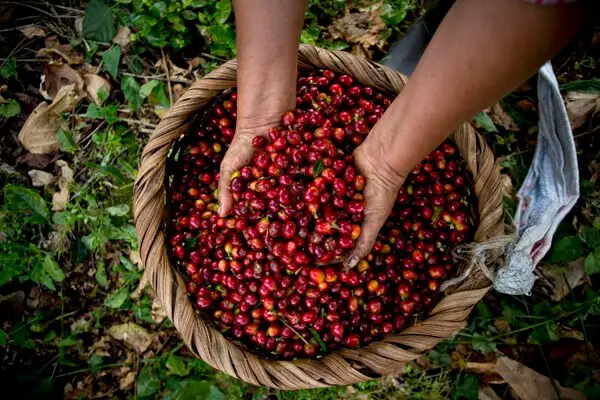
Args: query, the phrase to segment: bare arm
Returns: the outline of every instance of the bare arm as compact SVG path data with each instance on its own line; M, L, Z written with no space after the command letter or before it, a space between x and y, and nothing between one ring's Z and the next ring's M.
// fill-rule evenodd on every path
M349 264L368 253L391 208L398 190L409 171L447 137L462 121L469 120L474 114L490 105L531 76L543 62L549 59L573 36L583 19L583 5L541 7L529 4L521 0L458 0L440 25L408 84L374 128L363 145L356 150L358 167L371 172L367 174L367 207L363 231ZM369 185L387 185L392 187L383 191L371 186L372 199L368 199Z
M219 186L220 215L227 215L232 205L231 195L228 188L231 174L250 160L253 150L250 142L255 135L266 134L268 128L277 124L283 112L294 109L297 65L297 55L306 2L302 0L235 0L233 4L236 17L238 64L238 108L237 127L234 140L221 165L221 175Z

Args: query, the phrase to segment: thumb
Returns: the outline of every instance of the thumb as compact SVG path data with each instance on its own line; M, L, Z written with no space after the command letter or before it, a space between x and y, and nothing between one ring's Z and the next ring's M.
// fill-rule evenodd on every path
M344 264L346 270L353 268L361 259L367 256L374 244L380 231L391 211L395 197L389 196L386 190L380 190L379 193L369 195L365 190L366 205L364 213L364 220L361 229L361 233L353 249L349 254Z
M223 217L229 214L233 205L233 199L229 188L231 180L231 175L250 161L254 150L251 142L252 140L250 136L245 134L240 134L235 136L233 141L226 153L221 163L220 170L220 176L218 186L219 216Z

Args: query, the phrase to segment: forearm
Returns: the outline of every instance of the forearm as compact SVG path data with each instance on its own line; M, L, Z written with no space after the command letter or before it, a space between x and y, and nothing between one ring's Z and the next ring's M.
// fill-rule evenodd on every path
M439 27L408 84L377 125L367 141L370 146L376 145L392 169L402 174L406 173L441 142L462 122L471 118L474 114L490 105L531 76L544 61L551 58L575 33L583 17L582 6L542 7L530 5L520 0L458 0Z
M284 111L293 109L295 104L295 87L297 67L297 54L306 1L290 0L237 0L233 4L236 17L237 35L238 70L237 76L239 97L238 104L238 119L251 121L259 115L272 114L280 114Z

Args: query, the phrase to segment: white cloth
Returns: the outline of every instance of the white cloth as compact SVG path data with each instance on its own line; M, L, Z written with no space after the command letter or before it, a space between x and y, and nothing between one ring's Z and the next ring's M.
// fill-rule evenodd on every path
M553 236L559 224L572 208L579 197L579 173L575 145L567 114L551 64L548 62L539 69L538 86L538 101L539 115L538 136L535 154L526 178L518 192L519 202L515 217L515 222L517 229L517 237L507 257L507 265L497 270L494 281L494 288L500 292L514 295L530 293L535 279L533 272L537 264L549 250Z

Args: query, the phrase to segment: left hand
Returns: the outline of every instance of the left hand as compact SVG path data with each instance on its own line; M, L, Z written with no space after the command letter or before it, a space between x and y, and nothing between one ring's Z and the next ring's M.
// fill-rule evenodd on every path
M379 232L391 211L399 190L406 179L406 174L395 170L386 160L385 145L379 139L375 131L378 127L375 127L366 140L354 152L354 157L357 168L366 179L364 193L366 204L364 214L365 218L361 227L361 234L354 247L349 254L344 264L346 269L352 268L369 253L377 238Z

